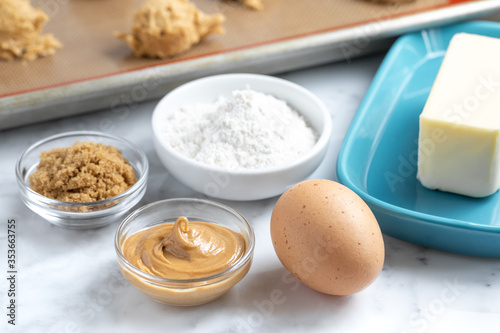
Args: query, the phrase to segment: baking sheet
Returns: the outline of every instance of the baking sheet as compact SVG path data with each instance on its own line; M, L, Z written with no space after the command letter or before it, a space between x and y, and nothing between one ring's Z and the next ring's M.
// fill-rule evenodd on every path
M233 1L204 0L192 1L205 13L223 13L226 18L224 35L213 35L183 54L165 60L136 58L124 43L113 36L114 31L126 31L130 29L133 13L144 0L33 0L32 4L43 9L51 18L44 31L54 34L65 46L53 56L32 61L0 62L0 129L84 112L101 108L117 108L162 95L176 85L194 78L217 73L240 71L266 73L275 73L330 61L351 58L388 47L391 41L386 39L407 31L490 13L500 7L500 0L419 0L409 4L385 5L359 0L326 0L304 1L264 0L265 9L261 11L250 10Z

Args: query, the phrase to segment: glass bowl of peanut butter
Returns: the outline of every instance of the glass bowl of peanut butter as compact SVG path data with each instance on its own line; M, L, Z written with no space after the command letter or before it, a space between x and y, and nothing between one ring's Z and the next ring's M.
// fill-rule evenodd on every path
M115 249L120 270L125 279L145 294L158 302L178 306L193 306L208 303L225 294L245 276L249 270L252 262L255 240L253 229L248 221L240 213L229 207L213 201L191 198L180 198L158 201L141 207L125 218L117 230L115 237Z

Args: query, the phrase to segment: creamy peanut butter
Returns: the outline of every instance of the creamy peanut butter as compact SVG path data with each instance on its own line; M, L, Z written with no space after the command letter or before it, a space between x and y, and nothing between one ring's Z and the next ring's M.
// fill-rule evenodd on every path
M172 279L189 279L207 276L220 272L230 267L244 255L246 248L246 242L242 235L226 227L210 223L198 221L189 222L186 217L180 216L175 223L167 223L135 233L127 238L122 245L122 252L124 256L131 264L145 272L160 277Z

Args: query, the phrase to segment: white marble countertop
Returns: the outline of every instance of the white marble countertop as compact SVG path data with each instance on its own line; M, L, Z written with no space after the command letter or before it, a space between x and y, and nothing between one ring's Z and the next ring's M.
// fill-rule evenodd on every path
M166 172L153 149L150 117L157 100L133 105L128 109L107 110L0 132L0 332L185 332L487 332L500 332L500 260L460 256L424 248L385 236L386 258L383 271L375 282L362 292L348 297L337 297L320 294L294 280L283 277L286 272L274 253L269 232L270 215L277 198L253 202L223 202L239 211L249 219L255 230L256 246L253 264L248 275L225 296L209 304L191 308L178 308L157 303L141 293L121 277L115 258L113 237L119 221L102 229L84 231L68 230L53 226L26 208L20 200L14 174L14 165L21 152L37 140L56 133L72 130L98 130L128 138L144 148L150 163L150 172L147 192L140 205L167 198L200 196L182 185ZM336 179L336 158L346 131L382 59L381 54L346 63L331 64L280 75L309 89L322 99L330 110L334 125L332 139L326 159L312 177ZM10 286L7 263L7 228L9 220L15 220L16 229L17 273L15 326L8 324ZM284 295L277 301L271 296L277 289Z

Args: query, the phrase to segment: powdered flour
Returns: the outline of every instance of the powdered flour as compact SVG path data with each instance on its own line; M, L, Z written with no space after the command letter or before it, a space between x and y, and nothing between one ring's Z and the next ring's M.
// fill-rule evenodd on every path
M286 103L271 96L249 89L233 91L232 96L227 99L220 97L214 104L205 104L187 105L171 115L165 125L164 134L166 139L174 149L186 156L206 164L217 166L229 169L255 169L278 165L296 159L310 150L317 140L317 135L314 131L295 110L291 109Z

